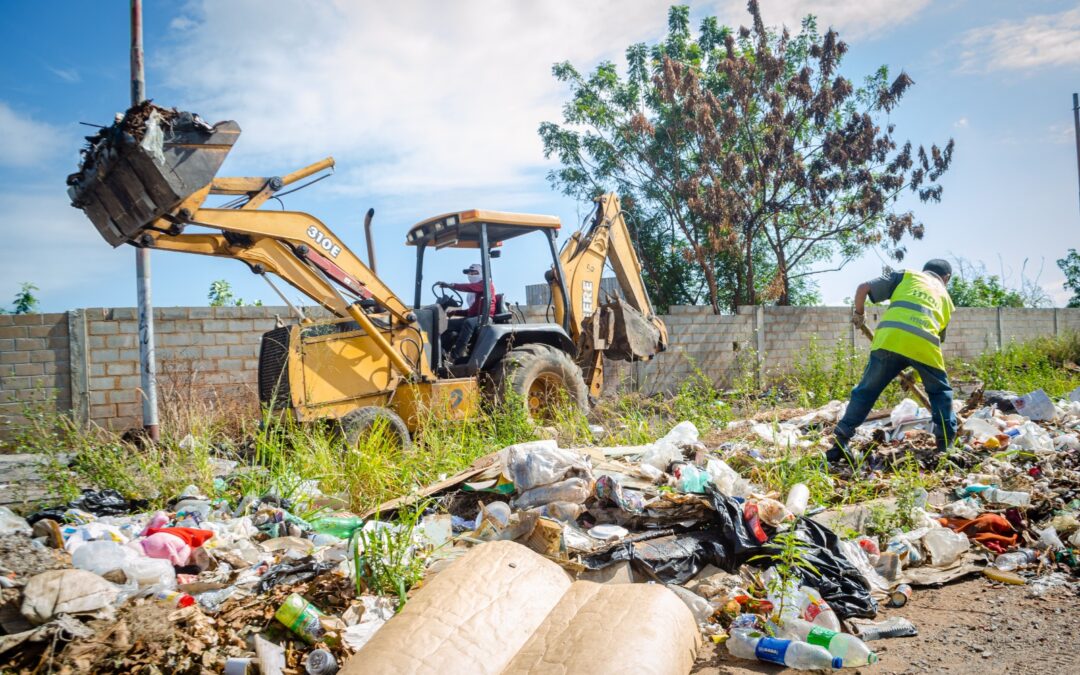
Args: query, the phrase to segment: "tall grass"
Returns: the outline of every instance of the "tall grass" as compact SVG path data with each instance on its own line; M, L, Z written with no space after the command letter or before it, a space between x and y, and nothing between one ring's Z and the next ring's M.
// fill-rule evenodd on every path
M1051 397L1063 396L1080 385L1080 372L1076 369L1080 359L1080 332L1071 332L1059 336L1038 338L1024 343L1011 343L999 351L984 354L969 364L962 365L959 370L964 373L973 375L982 381L987 389L1011 389L1022 394L1042 387Z

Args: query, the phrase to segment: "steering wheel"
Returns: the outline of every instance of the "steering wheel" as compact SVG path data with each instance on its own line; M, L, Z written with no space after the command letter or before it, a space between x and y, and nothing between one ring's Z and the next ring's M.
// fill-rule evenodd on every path
M443 286L436 282L431 289L436 299L436 303L445 309L462 307L464 303L462 295L454 289L447 286Z

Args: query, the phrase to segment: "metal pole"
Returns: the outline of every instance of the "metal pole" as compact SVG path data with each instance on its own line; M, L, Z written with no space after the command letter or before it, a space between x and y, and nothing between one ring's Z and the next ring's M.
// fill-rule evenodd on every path
M1076 145L1078 172L1078 181L1080 181L1080 94L1074 92L1073 97L1074 127L1074 133Z
M154 344L153 309L151 291L151 261L149 248L137 247L136 254L137 296L140 364L142 397L142 413L144 430L152 441L159 440L158 406ZM142 0L130 0L131 26L131 52L130 57L131 79L131 102L133 106L145 100L145 87L142 24Z

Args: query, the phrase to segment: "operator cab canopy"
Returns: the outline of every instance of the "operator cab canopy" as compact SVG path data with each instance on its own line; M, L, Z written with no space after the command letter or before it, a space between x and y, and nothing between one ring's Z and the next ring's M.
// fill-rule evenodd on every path
M561 225L558 217L551 216L490 211L473 209L465 211L444 214L427 219L413 226L407 234L406 244L412 246L434 246L438 248L479 248L481 224L486 224L489 246L499 246L503 241L535 231L557 231Z

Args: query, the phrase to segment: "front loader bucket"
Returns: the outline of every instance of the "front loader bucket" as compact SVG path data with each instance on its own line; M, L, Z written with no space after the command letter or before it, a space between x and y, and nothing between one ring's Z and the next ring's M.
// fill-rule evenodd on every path
M590 344L585 348L591 351L603 344L604 355L613 361L648 361L667 348L664 336L660 329L627 302L618 298L600 306L599 310L585 322L582 332Z
M233 121L224 121L211 126L192 113L161 108L147 101L129 109L119 121L90 138L79 172L68 177L69 193L73 206L82 209L105 239L114 247L126 242L134 242L147 226L177 208L183 200L211 183L240 133L239 125Z

